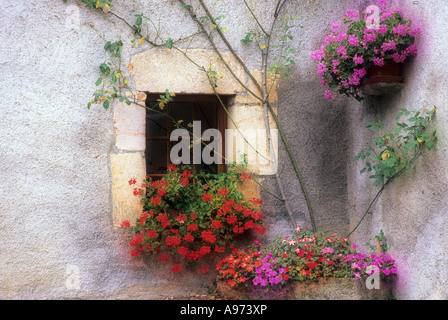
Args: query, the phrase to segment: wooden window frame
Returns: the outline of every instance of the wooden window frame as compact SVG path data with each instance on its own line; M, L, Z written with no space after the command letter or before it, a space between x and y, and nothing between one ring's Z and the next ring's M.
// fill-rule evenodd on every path
M219 99L215 95L193 94L187 94L177 95L173 98L175 103L194 103L193 114L193 121L197 120L197 103L216 103L218 112L217 121L217 130L221 133L222 153L222 160L220 164L217 164L218 173L222 173L227 171L227 167L225 161L225 131L227 128L227 114L219 100L220 98L226 109L228 106L228 96L219 96ZM170 158L170 152L172 145L178 142L170 142L170 135L175 126L170 119L167 122L167 136L150 136L146 135L146 141L150 140L157 141L167 141L168 145L166 158L167 160L167 165L171 163ZM160 97L161 94L147 93L146 106L154 106ZM165 174L157 173L149 173L147 168L146 173L147 179L161 179ZM171 102L166 105L168 115L171 114ZM147 158L151 151L146 147L145 154ZM194 170L195 164L190 164ZM148 143L146 143L147 147Z

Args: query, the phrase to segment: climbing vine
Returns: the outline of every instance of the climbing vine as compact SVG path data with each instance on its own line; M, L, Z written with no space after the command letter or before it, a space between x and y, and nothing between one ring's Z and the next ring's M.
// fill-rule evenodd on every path
M257 18L247 1L243 1L251 16L256 22L258 28L247 32L241 40L241 44L248 45L255 44L254 50L258 50L261 58L262 82L258 81L237 53L225 35L227 29L222 24L225 16L221 14L214 16L209 8L203 0L198 0L195 6L182 0L177 1L180 7L188 13L192 21L196 22L198 29L193 31L190 35L179 39L165 38L158 26L154 24L150 17L142 13L134 14L135 21L128 21L116 13L111 8L111 0L80 0L92 10L101 10L105 15L113 16L121 21L135 33L136 38L131 40L131 47L140 47L145 42L157 47L164 47L181 52L186 58L203 72L217 96L215 88L219 85L219 78L214 70L205 67L199 64L188 55L188 47L196 37L202 36L206 38L216 54L235 80L253 97L261 103L263 107L269 150L271 157L270 161L276 166L276 156L274 152L272 138L270 134L270 117L274 120L294 169L296 175L300 183L301 191L306 202L313 231L317 231L311 202L297 162L286 139L285 134L269 99L272 89L277 81L287 78L295 62L293 58L295 52L291 45L293 38L290 31L301 26L296 23L297 17L282 12L288 0L278 0L275 5L275 9L268 28L264 27L264 23ZM113 42L107 42L103 48L110 53L110 61L105 62L100 65L101 76L96 82L97 89L88 103L88 108L95 104L100 104L106 109L110 108L112 102L116 100L129 104L133 103L156 112L160 111L160 103L148 108L144 102L146 95L139 92L134 92L124 71L121 53L124 45L123 40ZM217 45L218 40L223 42L241 66L256 89L252 91L236 74L223 57ZM296 228L296 223L279 175L276 171L275 176L279 188L280 196L258 183L263 189L276 198L282 200L289 215L292 227ZM160 101L170 100L174 95L168 90L160 97ZM127 63L127 71L132 72L133 64ZM175 123L178 127L182 127L179 123ZM181 50L180 42L184 44ZM268 87L268 77L271 82ZM230 119L235 125L234 120Z

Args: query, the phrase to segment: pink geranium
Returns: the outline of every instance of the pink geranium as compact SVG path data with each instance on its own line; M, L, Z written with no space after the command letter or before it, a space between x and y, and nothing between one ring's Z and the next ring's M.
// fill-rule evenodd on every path
M320 84L329 87L325 92L325 98L333 99L333 93L337 92L362 100L360 89L369 68L373 66L382 66L391 60L398 63L403 63L408 57L417 55L417 48L415 44L415 38L422 30L411 26L411 21L404 18L399 10L391 10L387 8L389 1L385 0L378 0L377 4L380 8L381 22L372 29L366 20L372 12L365 12L361 18L360 13L357 9L347 9L343 17L344 29L342 32L340 23L333 23L331 27L331 33L324 37L320 48L311 53L311 59L317 62L317 72L320 77Z

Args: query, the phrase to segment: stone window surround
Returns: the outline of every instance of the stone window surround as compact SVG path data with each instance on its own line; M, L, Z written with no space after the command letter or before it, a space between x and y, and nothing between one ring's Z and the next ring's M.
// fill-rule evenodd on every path
M112 179L113 224L118 227L123 220L128 219L132 225L142 212L141 196L133 196L133 187L128 182L131 177L136 178L139 184L146 176L146 163L145 159L146 145L145 129L146 109L134 104L117 103L114 107L113 114L115 133L115 145L114 150L110 155L110 164ZM209 95L214 93L203 73L181 53L175 50L154 48L136 55L132 58L133 74L136 90L140 92L163 93L168 90L177 94L188 94ZM217 94L231 96L228 100L228 107L229 115L241 131L255 129L265 128L263 108L258 101L250 96L228 71L213 51L202 49L189 49L188 56L197 63L206 67L210 66L223 77L218 79ZM246 79L245 75L243 69L232 55L224 52L223 57L236 75L241 79ZM259 197L259 186L250 181L241 186L241 191L248 197ZM273 174L271 166L253 165L247 166L246 170L255 175L269 175ZM236 153L247 153L247 146L237 146ZM253 69L252 74L261 80L261 72ZM276 87L270 95L272 102L276 100ZM245 84L256 93L255 88L247 79ZM231 121L227 121L229 129L235 128ZM277 141L274 141L274 149L277 156ZM271 120L270 127L275 129L275 123ZM258 152L262 153L257 145ZM247 137L250 142L252 137Z

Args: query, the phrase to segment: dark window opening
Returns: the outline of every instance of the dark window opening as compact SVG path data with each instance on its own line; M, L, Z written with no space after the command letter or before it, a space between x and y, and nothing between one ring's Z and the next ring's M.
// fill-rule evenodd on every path
M162 177L167 171L168 166L171 162L170 157L171 148L179 142L170 140L170 136L172 131L177 128L176 123L180 122L181 128L185 128L189 131L193 131L191 125L195 121L201 121L201 134L208 129L218 129L222 138L222 151L221 158L225 153L225 130L227 126L227 115L216 95L177 95L162 110L157 106L157 100L161 96L154 94L149 94L146 101L146 106L155 109L157 111L146 110L146 170L148 178L155 179ZM201 170L212 173L220 173L226 170L224 157L221 159L221 163L206 164L202 160L200 164L193 164L193 150L190 148L190 164L184 164L189 166L194 170ZM227 99L224 95L219 97L227 109ZM201 143L201 151L206 146ZM190 140L194 139L190 133Z

